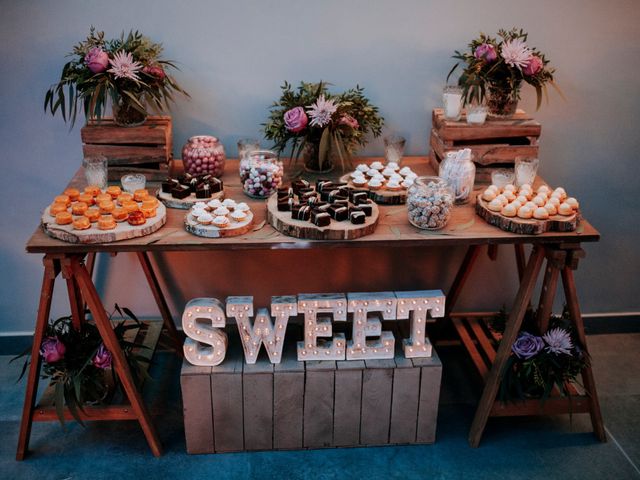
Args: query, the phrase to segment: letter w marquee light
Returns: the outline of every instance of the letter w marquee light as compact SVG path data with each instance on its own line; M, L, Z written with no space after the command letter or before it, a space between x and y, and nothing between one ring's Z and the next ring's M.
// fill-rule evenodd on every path
M409 337L401 340L405 358L428 357L432 356L432 347L426 335L425 327L430 318L444 317L445 297L441 289L424 291L332 294L302 294L297 296L273 296L271 302L271 312L266 308L258 308L254 320L253 296L227 297L226 307L218 300L211 298L196 298L187 303L182 318L183 329L187 337L184 346L185 357L190 363L200 366L211 366L220 364L224 359L229 341L224 330L227 315L235 319L247 363L252 364L256 362L261 347L263 344L271 363L280 363L289 318L303 315L304 337L297 345L297 356L299 361L316 360L344 360L393 358L395 354L395 339L392 331L382 331L382 321L410 320ZM351 338L348 343L343 333L333 333L333 322L346 321L349 313L353 322Z

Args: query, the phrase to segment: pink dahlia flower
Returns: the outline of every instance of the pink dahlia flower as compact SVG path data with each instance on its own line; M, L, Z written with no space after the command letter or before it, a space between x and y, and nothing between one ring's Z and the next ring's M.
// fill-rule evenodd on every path
M316 102L310 106L307 110L311 119L311 126L323 127L330 123L332 115L336 112L338 107L332 99L327 100L324 95L320 95Z
M124 51L121 51L116 53L110 63L112 67L107 72L113 73L116 79L120 78L133 80L135 81L139 81L139 77L136 73L142 69L142 64L134 60L132 54Z
M518 38L512 40L508 40L503 43L501 50L501 55L504 59L506 64L519 69L525 68L528 64L532 56L532 54L530 50L522 39Z

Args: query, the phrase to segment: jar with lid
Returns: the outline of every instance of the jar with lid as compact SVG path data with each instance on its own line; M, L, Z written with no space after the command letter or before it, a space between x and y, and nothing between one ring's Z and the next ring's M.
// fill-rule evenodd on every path
M275 152L268 150L255 150L246 154L240 161L240 178L243 188L245 194L251 197L260 199L267 198L282 184L283 170L283 163L279 160L278 156Z
M454 194L454 203L459 204L463 204L468 202L473 191L475 178L476 168L472 160L472 153L470 149L466 148L455 152L448 152L445 158L440 165L439 172L439 176L448 182Z
M217 138L213 136L203 135L191 136L182 149L182 156L185 172L192 174L210 174L215 177L219 178L223 175L226 158L224 148Z
M408 213L408 217L411 224L421 229L432 230L437 230L445 227L450 218L452 212L454 196L452 190L447 181L439 177L433 176L421 176L416 179L411 187L409 187L407 201Z

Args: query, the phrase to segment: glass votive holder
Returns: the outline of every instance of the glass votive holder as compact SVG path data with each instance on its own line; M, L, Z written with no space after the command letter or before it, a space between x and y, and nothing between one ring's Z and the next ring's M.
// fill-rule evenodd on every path
M144 189L146 184L146 177L142 174L128 174L121 177L121 183L124 191L129 193L133 193L137 190Z
M483 105L469 105L466 109L466 118L467 124L474 125L483 125L486 119L488 111L487 107Z
M240 161L240 179L244 193L250 197L260 199L268 198L271 195L282 185L283 173L284 172L283 163L275 152L268 150L255 150L246 154Z
M443 88L443 103L445 119L449 120L458 121L461 117L463 93L462 89L458 86L448 85Z
M516 157L515 162L515 178L516 186L519 187L525 184L528 184L532 186L536 177L537 171L539 164L539 159L531 157Z
M388 136L384 137L385 159L387 164L392 163L400 164L404 155L404 151L406 140L403 136L393 134Z
M260 150L260 143L258 139L252 138L240 138L237 143L238 155L238 159L241 160L250 152L253 151Z
M102 189L107 188L108 176L108 162L106 157L102 155L85 156L82 165L83 165L85 177L88 185L95 185Z
M492 184L499 188L501 190L508 184L514 184L515 174L514 170L508 169L497 169L492 171L491 178Z

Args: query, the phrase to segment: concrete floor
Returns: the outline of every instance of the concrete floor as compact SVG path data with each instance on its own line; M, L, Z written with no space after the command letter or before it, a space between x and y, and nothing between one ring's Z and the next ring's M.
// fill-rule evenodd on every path
M151 455L140 429L132 422L94 424L85 428L73 423L64 432L57 423L34 424L31 445L31 454L25 462L16 462L14 458L25 382L16 383L20 365L8 364L10 356L0 356L0 479L112 479L116 478L179 479L336 479L509 479L556 478L567 479L623 479L640 477L640 334L590 335L589 340L609 442L599 443L592 434L588 415L581 415L540 418L490 419L480 449L471 449L466 442L479 392L474 374L462 352L456 348L441 349L440 353L445 366L436 444L427 446L385 447L284 452L266 452L187 456L185 449L179 391L179 364L168 355L162 355L152 372L155 381L148 394L153 410L161 412L155 419L165 452L158 460Z

